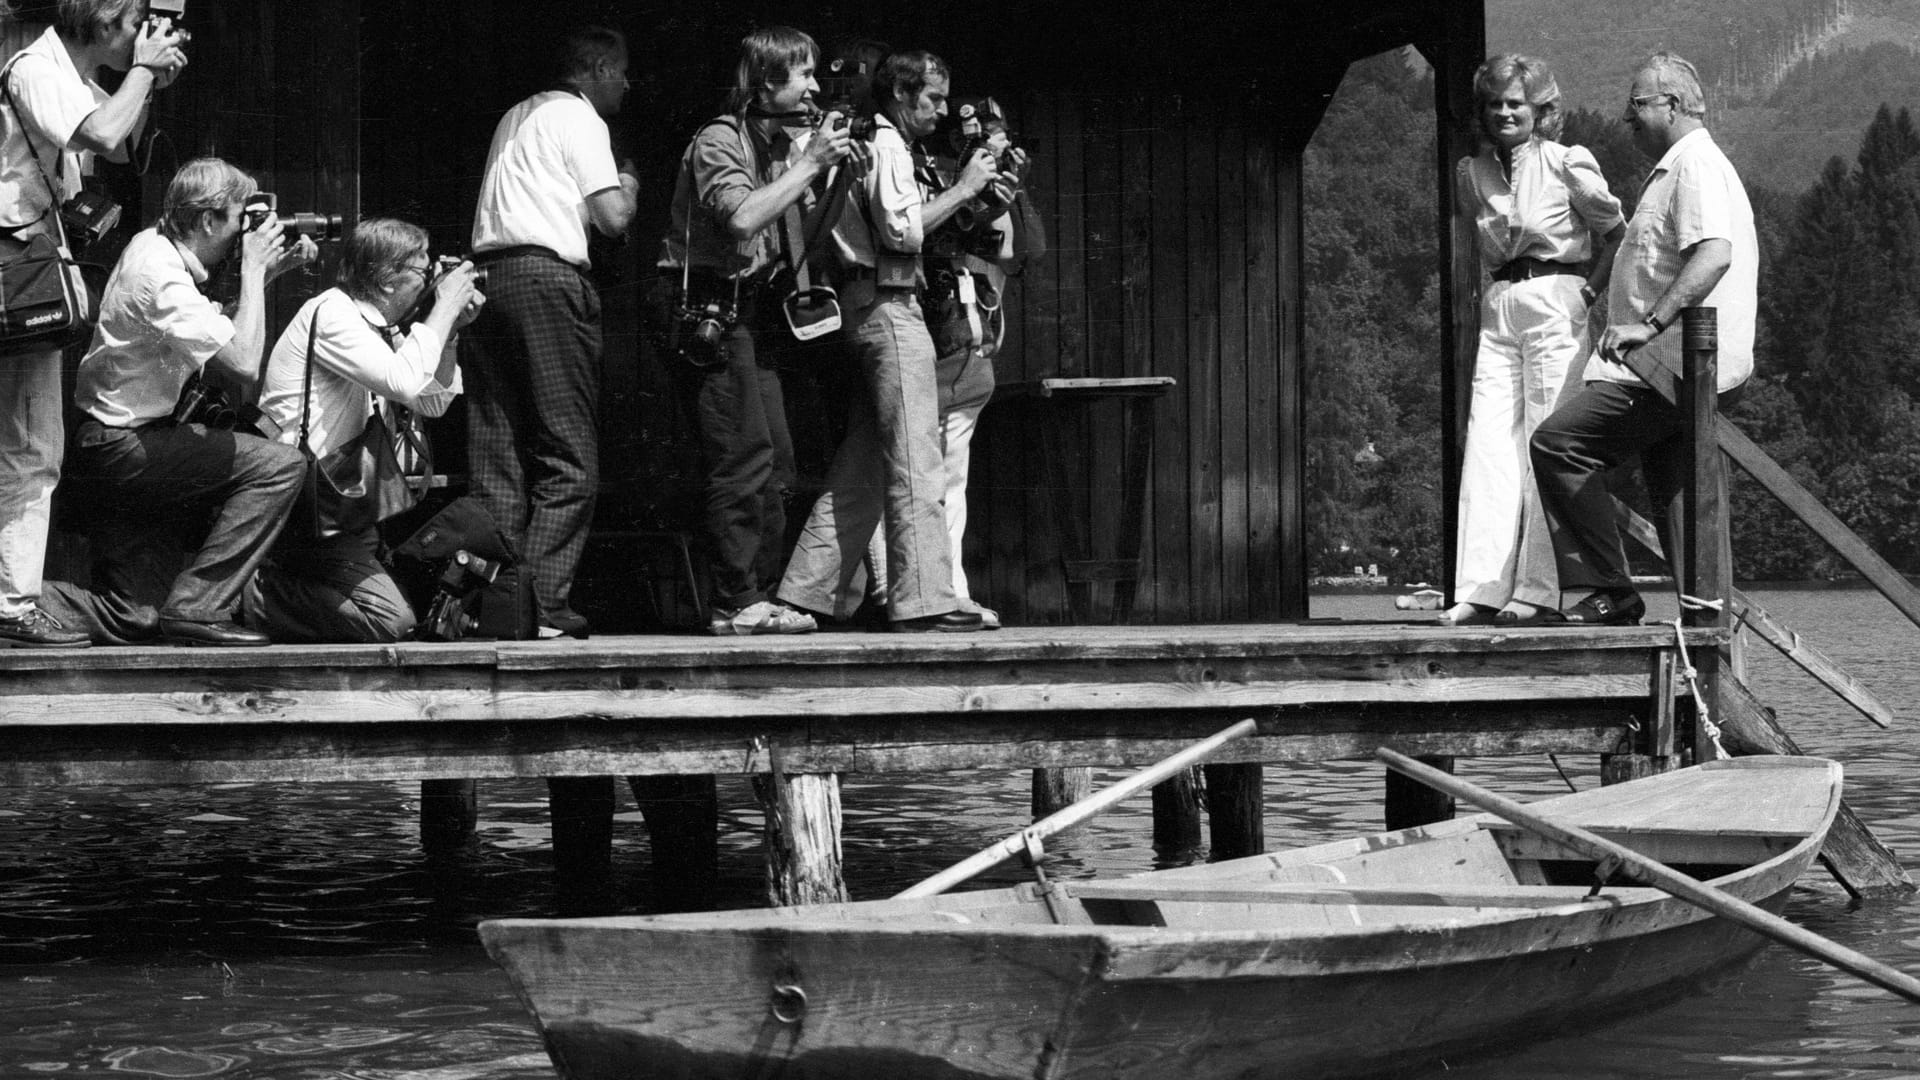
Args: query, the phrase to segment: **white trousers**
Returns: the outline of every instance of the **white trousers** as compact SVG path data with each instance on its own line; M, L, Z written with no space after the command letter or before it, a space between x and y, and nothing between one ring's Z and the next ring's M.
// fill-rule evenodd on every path
M60 352L56 349L0 357L0 616L16 618L35 607L41 594L53 492L60 478L64 439L64 422L62 413Z
M953 589L957 600L970 600L969 583L962 564L963 540L968 518L967 486L970 463L970 444L985 402L948 413L941 418L944 474L944 511L951 555ZM870 542L868 556L873 589L876 595L885 595L888 577L885 539L876 533L874 540Z
M1563 273L1513 283L1491 282L1483 300L1460 489L1455 599L1497 608L1512 600L1558 609L1560 598L1553 547L1530 465L1529 441L1535 429L1554 409L1571 372L1577 375L1589 350L1586 307L1579 294L1583 278Z

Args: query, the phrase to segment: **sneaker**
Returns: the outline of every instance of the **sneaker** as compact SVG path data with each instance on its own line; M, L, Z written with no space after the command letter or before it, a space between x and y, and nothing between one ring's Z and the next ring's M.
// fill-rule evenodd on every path
M718 636L740 636L808 633L817 629L817 622L812 616L780 603L764 600L734 611L715 607L708 626L708 633Z
M17 617L0 617L0 647L86 647L92 643L87 633L68 629L53 616L35 606Z

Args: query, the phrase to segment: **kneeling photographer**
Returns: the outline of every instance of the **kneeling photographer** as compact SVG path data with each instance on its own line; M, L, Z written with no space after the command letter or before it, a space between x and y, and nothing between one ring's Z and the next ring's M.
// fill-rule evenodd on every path
M270 216L251 229L243 205L258 189L253 178L216 157L185 164L167 186L159 223L134 235L107 281L92 342L79 367L74 402L87 416L74 435L68 470L77 504L85 507L92 558L92 588L47 582L43 605L66 625L86 630L95 643L130 643L156 637L178 645L263 646L269 638L233 622L240 595L283 526L307 469L296 449L175 414L189 379L211 373L235 387L237 400L251 399L264 349L267 283L314 260L318 250L309 236L289 243L278 220ZM201 292L201 285L238 248L239 293L230 316Z
M812 339L838 325L831 290L808 288L801 212L811 184L848 156L851 142L844 116L829 115L816 131L792 131L808 122L819 50L808 34L775 26L744 38L728 112L701 127L681 159L661 260L654 319L672 334L668 359L697 419L705 479L705 524L714 578L709 631L717 635L790 634L815 630L813 618L770 599L769 586L778 578L786 525L783 498L792 479L793 453L779 374L769 354L776 342Z
M419 447L412 414L440 417L463 389L450 338L475 318L484 302L473 264L458 259L436 272L423 228L391 218L373 218L355 225L342 251L337 284L304 304L287 325L267 362L260 401L261 431L282 445L304 449L314 462L311 505L300 505L243 597L246 624L280 642L393 642L412 635L417 615L382 562L377 524L413 503L401 465L406 449Z

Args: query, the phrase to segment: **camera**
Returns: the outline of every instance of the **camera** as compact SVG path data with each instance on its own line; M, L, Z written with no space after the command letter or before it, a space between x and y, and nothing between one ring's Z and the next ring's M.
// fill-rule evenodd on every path
M469 260L471 256L461 255L443 255L436 258L435 263L436 269L432 280L436 281ZM484 288L487 280L487 270L483 267L476 267L473 273L475 288Z
M427 641L459 641L478 626L478 621L467 612L467 601L475 593L493 584L502 569L501 561L487 559L462 548L449 556L435 582L435 591L426 615L416 631L416 638Z
M720 345L724 333L740 321L740 314L734 303L715 298L700 302L683 295L675 311L675 350L689 363L698 368L716 368L726 364Z
M121 207L103 194L92 191L83 191L62 203L59 211L62 225L70 247L76 254L108 235L117 225L121 216Z
M196 372L188 378L176 403L171 419L176 424L199 424L209 428L230 431L244 430L255 425L260 416L259 410L251 405L234 405L220 387L207 381L201 373Z
M244 202L245 230L259 229L271 218L277 217L284 230L293 237L308 235L321 242L340 241L344 234L342 215L305 212L277 214L277 198L272 192L257 192Z
M185 14L186 0L149 0L147 7L147 22L150 26L162 17L171 21L173 31L178 37L181 47L191 42L192 33L181 24Z

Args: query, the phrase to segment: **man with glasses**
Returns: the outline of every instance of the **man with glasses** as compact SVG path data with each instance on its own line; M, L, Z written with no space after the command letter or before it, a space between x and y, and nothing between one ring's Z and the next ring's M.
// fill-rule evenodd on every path
M1636 349L1676 373L1681 370L1681 341L1673 328L1683 309L1696 306L1716 308L1718 328L1718 391L1721 406L1730 406L1752 370L1757 291L1758 245L1750 202L1733 167L1705 128L1705 102L1694 66L1665 51L1648 58L1634 75L1624 118L1637 148L1655 163L1613 263L1608 325L1587 368L1587 384L1542 423L1531 441L1531 459L1554 541L1561 589L1586 593L1563 613L1567 622L1615 625L1638 623L1646 608L1633 586L1607 471L1638 457L1665 550L1677 550L1667 510L1685 469L1679 446L1685 418L1619 361L1626 352Z

